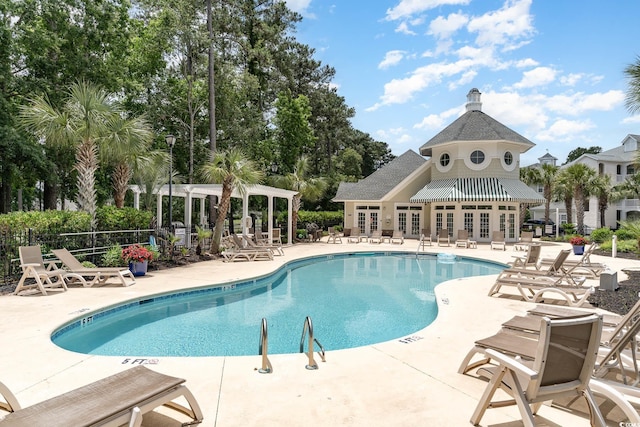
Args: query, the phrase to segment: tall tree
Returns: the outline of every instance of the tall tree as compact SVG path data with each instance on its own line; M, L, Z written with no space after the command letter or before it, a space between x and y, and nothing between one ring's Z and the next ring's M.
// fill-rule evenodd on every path
M537 185L541 183L541 170L536 167L524 167L520 168L519 175L522 182L529 186ZM520 221L519 228L521 229L523 225L525 220L526 212L529 206L527 203L520 203Z
M558 200L562 200L564 203L568 223L573 223L573 210L574 190L571 176L567 173L566 169L561 169L554 184L554 195Z
M545 199L545 206L544 217L546 222L548 223L550 216L550 205L553 198L554 191L553 189L557 173L558 173L558 167L554 165L548 164L543 164L541 167L541 172L540 177L541 179L540 184L543 185L543 195Z
M599 146L592 146L588 148L580 147L576 148L569 152L565 164L569 163L577 159L584 154L599 154L603 149Z
M46 144L57 145L66 145L75 147L76 167L78 174L77 186L78 190L77 201L80 208L92 215L92 226L96 226L95 215L97 206L96 193L96 172L99 165L98 151L101 144L114 144L116 139L122 140L127 137L121 133L124 128L130 134L131 126L119 119L121 113L112 101L113 97L105 91L90 83L78 82L69 89L62 109L56 109L46 97L40 96L33 98L29 104L21 109L21 120L26 129L44 140Z
M294 191L297 191L292 200L292 228L294 231L297 229L298 213L302 205L303 197L309 201L316 201L322 196L327 186L326 181L322 178L314 178L309 175L309 163L307 157L302 157L297 160L292 172L287 174L274 177L273 180L276 186ZM292 236L290 236L290 241L293 242Z
M630 64L625 67L624 72L628 80L628 85L626 93L625 104L630 113L634 114L640 111L640 56L637 56L635 62Z
M218 208L218 214L215 225L210 250L210 252L216 254L220 252L220 244L223 232L226 215L230 207L232 194L234 190L238 191L242 195L246 194L247 187L260 183L264 177L264 172L257 167L256 163L246 158L241 150L235 148L227 151L218 151L211 153L210 161L201 168L201 174L206 182L213 183L222 184L222 191Z
M569 180L572 184L574 191L574 199L576 207L577 234L584 234L584 207L593 191L593 183L597 176L597 172L592 168L585 164L581 163L576 163L566 168L566 172Z
M292 172L299 158L307 154L312 147L315 139L309 121L311 113L307 97L303 95L293 98L290 92L285 93L281 93L276 103L277 110L274 121L276 128L275 137L279 151L279 161L281 170L285 172Z
M609 205L610 197L612 191L611 176L609 175L603 174L599 175L594 179L592 191L593 195L597 197L598 203L598 208L600 224L600 227L606 227L606 217L605 213Z

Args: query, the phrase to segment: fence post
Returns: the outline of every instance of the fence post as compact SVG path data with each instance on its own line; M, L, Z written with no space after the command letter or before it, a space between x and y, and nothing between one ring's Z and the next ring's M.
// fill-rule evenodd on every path
M30 227L28 230L28 246L32 246L33 245L32 241L33 231Z

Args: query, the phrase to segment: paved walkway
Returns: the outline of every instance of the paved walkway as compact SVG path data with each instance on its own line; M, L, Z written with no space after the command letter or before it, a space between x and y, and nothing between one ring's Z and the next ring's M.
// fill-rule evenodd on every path
M458 366L474 340L495 333L502 322L516 314L522 314L533 305L514 297L488 297L487 292L496 276L452 280L436 287L440 313L432 325L412 335L415 339L408 342L396 340L360 348L327 352L327 361L316 371L305 370L306 357L302 354L270 355L274 373L259 374L260 356L229 357L162 358L150 368L184 378L205 412L204 427L341 425L350 426L466 426L485 385L482 380L457 373ZM92 356L64 351L50 342L50 333L60 325L90 310L155 293L242 279L271 272L292 259L335 252L385 250L415 251L418 241L408 240L402 245L358 243L342 244L312 243L285 248L285 254L272 261L225 263L219 260L199 263L174 269L152 272L130 287L75 288L49 296L0 296L0 379L14 391L24 407L130 367L123 357ZM544 405L538 418L538 426L588 426L588 418L576 411ZM506 251L490 250L488 245L479 244L477 249L432 246L428 252L441 251L504 262L519 254L509 244ZM482 425L507 427L522 425L516 407L488 410ZM145 418L144 426L175 426L179 424L162 409ZM640 267L640 262L594 256L593 261L604 262L617 271L619 280L625 279L620 269L631 265ZM568 244L543 245L543 257L553 257Z

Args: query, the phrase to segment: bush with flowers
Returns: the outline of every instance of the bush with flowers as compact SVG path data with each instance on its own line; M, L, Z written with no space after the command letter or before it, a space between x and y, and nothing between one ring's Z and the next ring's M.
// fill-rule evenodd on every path
M122 250L122 259L128 263L135 262L140 262L149 261L153 260L153 252L147 248L138 244L134 244L127 247Z
M588 243L587 239L581 236L573 236L569 241L571 245L576 246L584 246Z

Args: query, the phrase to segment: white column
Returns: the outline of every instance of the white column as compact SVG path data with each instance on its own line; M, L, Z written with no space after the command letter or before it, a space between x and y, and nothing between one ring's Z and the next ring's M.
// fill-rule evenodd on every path
M160 191L157 195L157 199L156 216L158 223L158 227L161 228L163 227L162 213L162 195Z
M268 229L269 243L272 243L271 238L272 240L273 232L273 207L274 197L272 196L267 196L268 198Z
M205 203L206 197L201 197L200 199L199 197L200 205L200 225L202 226L206 223L205 218Z
M184 218L184 223L186 227L185 245L188 247L191 247L191 230L192 206L193 200L191 191L187 191L185 199Z
M245 193L242 197L242 213L243 211L242 220L242 229L244 234L248 234L248 228L246 222L245 224L245 220L249 215L248 207L249 205L249 194L250 193L246 192Z
M133 191L134 202L134 206L133 207L138 210L139 210L140 202L140 192L138 191Z
M292 197L288 197L288 222L287 226L288 232L288 244L292 244L295 236L294 237L295 230L292 230L292 218L293 214L292 203Z

